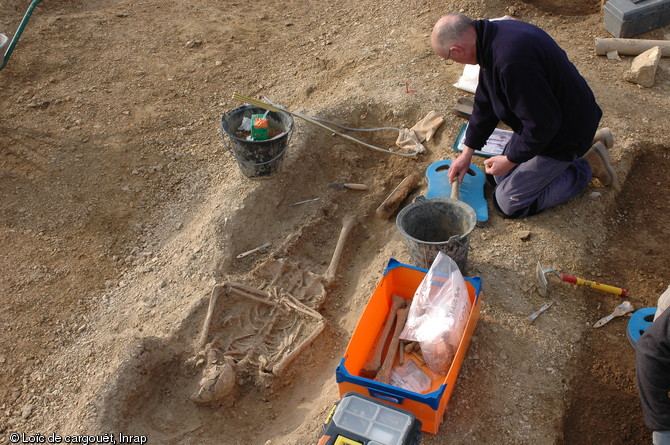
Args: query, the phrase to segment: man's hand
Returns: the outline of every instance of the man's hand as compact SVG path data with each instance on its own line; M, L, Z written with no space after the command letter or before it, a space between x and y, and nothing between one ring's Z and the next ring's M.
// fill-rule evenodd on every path
M487 159L484 162L486 173L496 176L504 175L517 165L507 159L507 157L503 155L499 155Z
M469 169L474 152L474 150L466 146L463 150L461 154L452 162L448 172L448 177L450 185L457 177L460 183Z

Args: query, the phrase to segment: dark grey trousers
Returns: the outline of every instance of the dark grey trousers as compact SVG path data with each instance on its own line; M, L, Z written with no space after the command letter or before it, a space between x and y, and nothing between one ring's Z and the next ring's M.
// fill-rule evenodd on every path
M506 174L494 177L497 184L494 195L496 208L509 217L515 218L533 215L555 206L576 196L587 187L592 178L590 166L583 158L577 158L573 161L562 161L544 156L537 156L527 161L522 163Z

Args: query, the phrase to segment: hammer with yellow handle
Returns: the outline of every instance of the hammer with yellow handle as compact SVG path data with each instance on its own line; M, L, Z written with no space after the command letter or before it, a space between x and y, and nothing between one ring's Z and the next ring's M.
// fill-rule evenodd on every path
M563 281L575 284L589 287L609 293L622 296L626 296L627 292L625 289L588 280L564 274L550 268L543 269L539 261L538 260L536 267L536 271L538 283L538 290L541 295L547 297L547 280L545 274L547 273L551 273L559 278Z

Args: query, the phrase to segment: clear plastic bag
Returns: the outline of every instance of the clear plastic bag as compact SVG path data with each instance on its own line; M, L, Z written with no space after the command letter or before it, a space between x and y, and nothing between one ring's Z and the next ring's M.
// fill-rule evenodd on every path
M393 368L390 375L390 384L397 387L418 393L425 393L429 391L431 386L431 377L422 370L420 366L411 359L407 358L404 363Z
M455 262L448 256L439 252L431 267L416 291L410 307L407 321L400 337L406 340L419 342L423 357L430 370L437 374L444 375L448 372L463 334L471 309L471 304L465 281Z

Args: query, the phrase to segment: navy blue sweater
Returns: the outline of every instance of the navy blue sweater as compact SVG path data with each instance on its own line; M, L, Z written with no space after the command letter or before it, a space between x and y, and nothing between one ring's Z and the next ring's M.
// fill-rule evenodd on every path
M477 59L480 69L474 105L465 139L465 145L480 150L500 120L508 125L515 134L505 153L511 162L520 163L528 160L537 155L545 155L556 159L570 161L584 154L590 147L602 113L588 84L569 60L566 54L548 34L536 26L516 20L502 20L498 21L478 20L473 22L477 37L476 45Z

